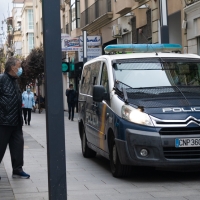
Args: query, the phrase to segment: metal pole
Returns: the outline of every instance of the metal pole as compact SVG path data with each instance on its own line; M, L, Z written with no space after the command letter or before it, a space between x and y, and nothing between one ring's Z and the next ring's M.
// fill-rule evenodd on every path
M63 94L62 73L60 68L61 64L62 57L61 50L61 39L60 16L60 1L48 0L42 0L43 22L43 31L44 51L45 73L45 93L46 117L47 139L47 150L48 172L48 177L49 199L52 200L66 200L67 198L66 169L65 139L64 122L64 117Z
M87 31L83 31L83 63L84 65L87 61Z
M161 23L160 31L161 35L161 43L169 43L169 34L168 19L167 4L167 0L160 0L160 15L161 21L160 19Z

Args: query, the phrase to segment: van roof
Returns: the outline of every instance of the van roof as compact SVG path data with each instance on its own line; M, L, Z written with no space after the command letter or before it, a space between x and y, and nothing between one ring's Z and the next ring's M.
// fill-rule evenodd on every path
M120 59L124 59L139 58L156 58L160 57L173 58L191 58L200 59L200 56L199 56L195 54L188 54L172 53L162 53L157 52L153 53L135 53L121 54L107 55L103 55L95 58L85 63L87 64L104 59L108 60L109 61Z

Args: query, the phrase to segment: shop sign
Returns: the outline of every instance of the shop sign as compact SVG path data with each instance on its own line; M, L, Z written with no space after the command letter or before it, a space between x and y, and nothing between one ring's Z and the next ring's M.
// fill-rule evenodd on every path
M102 51L101 48L87 48L87 61L102 55ZM83 48L81 48L78 52L78 62L83 62Z
M101 46L101 36L87 36L87 46ZM80 36L80 46L83 46L83 38L84 37Z
M79 38L73 38L68 34L61 34L61 43L62 51L79 51L80 47L80 45Z

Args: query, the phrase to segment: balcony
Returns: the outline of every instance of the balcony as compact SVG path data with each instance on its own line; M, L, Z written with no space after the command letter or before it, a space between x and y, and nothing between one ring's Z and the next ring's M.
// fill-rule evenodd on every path
M185 0L187 6L188 6L199 1L200 1L200 0Z
M81 28L82 30L86 30L89 34L90 33L97 30L102 27L107 23L110 22L113 17L113 13L111 10L111 0L98 0L83 12L81 14Z
M117 1L115 4L116 8L115 6L116 10L116 14L124 15L125 14L131 11L131 9L134 3L132 1L128 0L125 0L121 1Z

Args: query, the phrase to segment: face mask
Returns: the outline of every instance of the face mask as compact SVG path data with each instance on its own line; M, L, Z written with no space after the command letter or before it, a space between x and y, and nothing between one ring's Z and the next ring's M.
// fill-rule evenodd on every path
M27 92L30 92L30 88L29 89L28 87Z
M16 74L18 77L21 76L22 72L23 71L21 67L19 68L18 69L18 70Z

